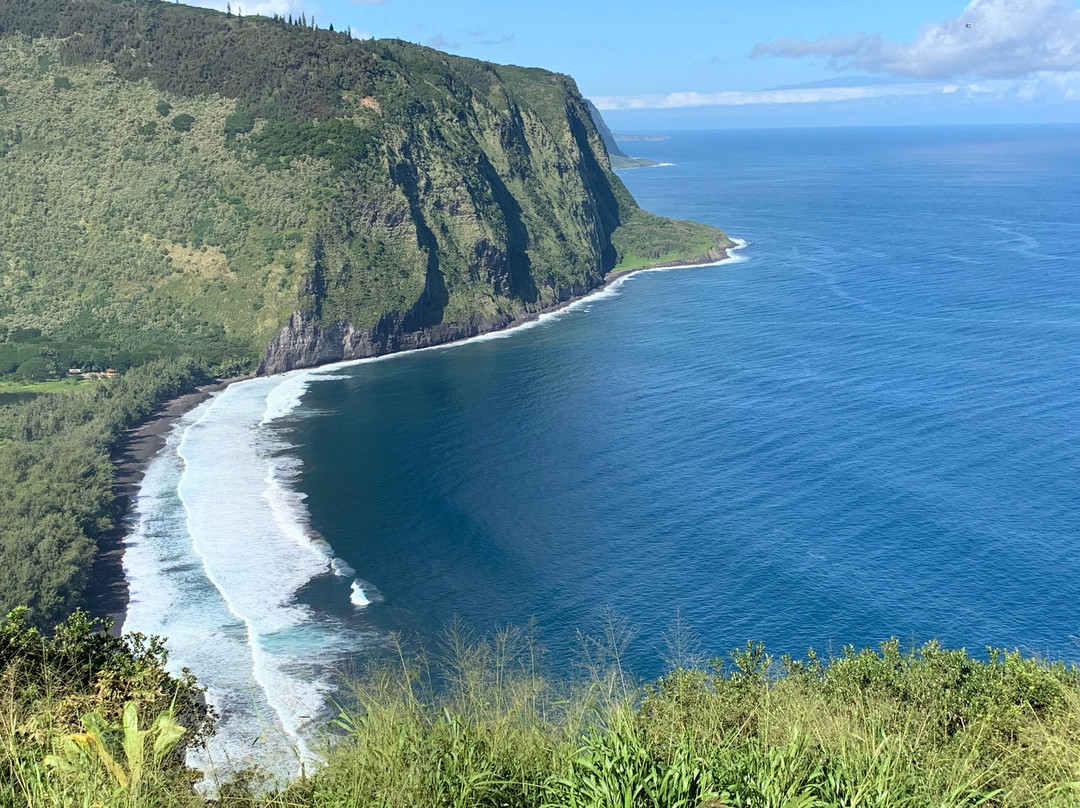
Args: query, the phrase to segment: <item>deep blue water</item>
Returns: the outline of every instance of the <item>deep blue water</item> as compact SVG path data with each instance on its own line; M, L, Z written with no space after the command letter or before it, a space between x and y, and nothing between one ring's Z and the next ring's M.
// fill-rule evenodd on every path
M183 417L143 479L124 564L132 593L124 629L166 636L172 670L191 667L223 715L217 735L197 763L210 768L273 760L294 773L324 726L342 667L368 656L395 630L431 643L455 616L477 632L535 621L552 666L566 671L579 652L578 632L597 637L609 609L638 632L624 659L643 678L663 671L664 636L678 611L710 654L722 654L754 638L776 653L838 650L898 637L906 644L934 639L980 653L986 644L1080 659L1080 307L1080 127L790 130L682 133L629 150L673 165L625 172L624 179L644 208L716 224L749 243L737 263L635 274L617 288L530 328L457 346L235 384Z
M535 620L556 665L575 656L578 632L595 633L608 607L638 630L629 660L644 677L660 672L664 634L678 609L711 653L723 653L753 637L777 653L873 644L892 636L974 649L990 644L1076 657L1080 592L1080 128L921 128L679 132L662 142L626 144L631 153L674 164L621 173L643 208L718 225L749 243L739 263L635 275L614 294L512 336L351 367L341 380L311 385L287 437L304 463L297 484L306 495L312 525L385 600L355 611L336 580L317 579L300 594L300 601L356 627L434 635L455 616L477 630Z

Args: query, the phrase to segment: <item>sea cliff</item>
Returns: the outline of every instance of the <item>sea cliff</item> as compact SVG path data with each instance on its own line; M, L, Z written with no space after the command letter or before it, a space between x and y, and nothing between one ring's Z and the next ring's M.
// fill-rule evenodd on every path
M0 259L8 263L10 282L0 287L0 325L51 351L64 346L59 364L125 366L161 356L187 355L242 370L262 360L262 372L437 343L505 326L598 288L612 270L696 259L729 243L715 227L661 218L641 210L615 174L596 119L570 76L467 59L397 40L362 41L303 22L229 15L162 2L114 3L103 0L29 0L0 8L0 154L0 205L21 214L0 221Z

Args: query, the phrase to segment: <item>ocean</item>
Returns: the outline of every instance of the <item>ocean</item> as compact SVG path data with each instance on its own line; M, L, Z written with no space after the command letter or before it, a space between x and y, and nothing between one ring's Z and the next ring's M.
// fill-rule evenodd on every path
M704 655L721 655L753 638L775 653L836 652L897 637L907 646L933 639L980 654L991 645L1067 659L1080 659L1080 492L1080 126L674 131L666 141L629 143L631 153L666 164L620 174L644 209L718 225L747 245L721 265L644 272L528 327L447 347L235 384L180 419L142 484L124 561L132 595L124 630L165 635L174 669L191 668L222 713L220 732L198 765L236 767L274 751L285 770L315 756L341 677L400 633L435 647L450 622L480 633L505 625L533 625L553 670L573 672L584 636L598 636L613 618L633 632L623 662L644 679L664 671L665 638L677 617L697 635Z

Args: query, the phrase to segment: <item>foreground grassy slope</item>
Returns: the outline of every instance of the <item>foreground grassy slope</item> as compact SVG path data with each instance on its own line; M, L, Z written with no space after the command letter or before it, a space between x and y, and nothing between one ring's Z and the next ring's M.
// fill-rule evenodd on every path
M192 790L194 775L181 769L176 754L154 752L170 720L185 728L178 743L196 743L206 724L189 683L160 674L160 649L132 640L95 639L77 619L51 643L23 632L10 620L0 632L0 806L200 807L210 805L276 808L496 806L594 808L851 808L1080 805L1080 678L1076 669L998 651L981 660L931 644L906 652L890 641L876 651L847 649L839 658L774 661L753 643L725 659L699 665L677 659L666 677L643 688L625 678L617 658L624 639L588 645L585 677L575 682L544 677L534 643L514 630L477 643L452 635L432 664L421 657L396 656L355 682L355 701L327 731L326 760L294 783L265 787L258 771L241 772L210 804Z

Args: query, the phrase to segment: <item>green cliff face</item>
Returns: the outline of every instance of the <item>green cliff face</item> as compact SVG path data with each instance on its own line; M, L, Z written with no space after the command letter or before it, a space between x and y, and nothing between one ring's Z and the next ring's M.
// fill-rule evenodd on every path
M263 372L439 342L500 326L597 287L612 269L717 255L728 242L715 228L658 218L640 210L616 176L585 101L569 77L540 70L491 65L396 41L354 41L345 35L275 20L236 17L167 3L93 0L30 0L0 9L0 290L0 372L19 372L27 342L56 365L132 364L154 356L188 354L218 362L244 363L263 355Z

